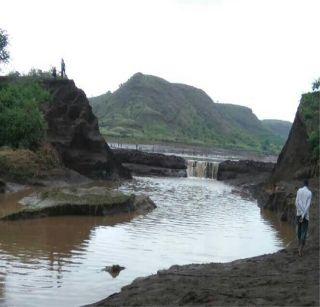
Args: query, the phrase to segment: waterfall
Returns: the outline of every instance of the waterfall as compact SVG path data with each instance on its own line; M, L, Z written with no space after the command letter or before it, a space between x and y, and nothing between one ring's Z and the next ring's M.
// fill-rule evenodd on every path
M200 161L192 160L188 160L188 162L187 173L188 177L196 177L209 178L213 179L217 178L217 175L219 164L218 162Z

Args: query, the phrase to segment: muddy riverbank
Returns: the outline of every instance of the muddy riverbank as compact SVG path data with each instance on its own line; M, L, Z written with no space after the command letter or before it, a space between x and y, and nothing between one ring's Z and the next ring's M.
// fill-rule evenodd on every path
M218 306L246 306L250 305L281 306L319 306L319 219L318 196L316 192L310 214L310 233L303 257L299 257L297 251L297 243L295 239L287 248L275 253L224 263L193 264L181 266L173 266L167 270L158 271L155 275L137 279L131 284L122 288L121 293L116 293L101 301L90 306L156 306L195 305ZM314 185L313 190L318 188ZM244 249L249 247L244 245Z

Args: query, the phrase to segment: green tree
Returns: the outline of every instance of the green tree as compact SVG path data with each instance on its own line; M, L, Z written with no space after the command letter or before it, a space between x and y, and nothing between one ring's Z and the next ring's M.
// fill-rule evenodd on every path
M312 86L312 90L314 91L319 89L320 87L320 78L319 78L313 82Z
M10 57L9 53L6 49L8 44L8 36L5 30L1 29L0 30L0 62L6 63L9 61L9 57Z

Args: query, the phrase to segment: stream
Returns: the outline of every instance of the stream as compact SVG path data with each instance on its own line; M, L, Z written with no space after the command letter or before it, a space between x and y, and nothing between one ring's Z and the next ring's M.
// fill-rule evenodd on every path
M163 178L137 177L133 180L124 182L117 189L127 193L143 193L149 195L158 207L146 216L88 217L69 216L0 223L0 302L5 306L78 306L95 302L102 299L115 292L120 291L121 287L130 283L136 278L152 274L176 264L215 262L224 262L274 252L286 246L292 239L294 234L290 226L279 223L272 214L260 210L255 200L245 197L226 184L213 179L197 178ZM17 205L18 197L14 195L0 200L0 209ZM112 276L102 268L116 264L126 267L118 276Z

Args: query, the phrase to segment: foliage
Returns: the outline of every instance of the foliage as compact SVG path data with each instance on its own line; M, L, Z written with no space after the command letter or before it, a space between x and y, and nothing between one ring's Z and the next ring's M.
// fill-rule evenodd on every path
M0 85L0 146L10 146L16 148L32 148L37 147L45 135L46 125L42 114L40 110L40 103L50 100L50 94L41 87L37 82L30 80L21 80Z
M0 62L7 63L9 59L10 56L8 51L6 50L8 43L8 36L6 32L2 29L0 29Z
M10 180L19 181L25 181L33 178L40 177L47 174L48 171L55 168L61 167L61 163L59 158L55 150L51 146L47 144L39 148L36 152L26 149L20 149L0 148L0 176Z
M52 72L48 71L44 71L40 69L32 68L28 73L26 76L36 79L41 79L52 78Z
M308 135L308 139L312 149L314 158L319 161L320 143L319 145L320 140L319 135L319 117L320 95L320 91L314 91L316 92L307 93L302 96L301 103L301 113L303 117L307 130Z
M319 78L313 82L312 86L312 90L314 91L320 89L320 78Z

